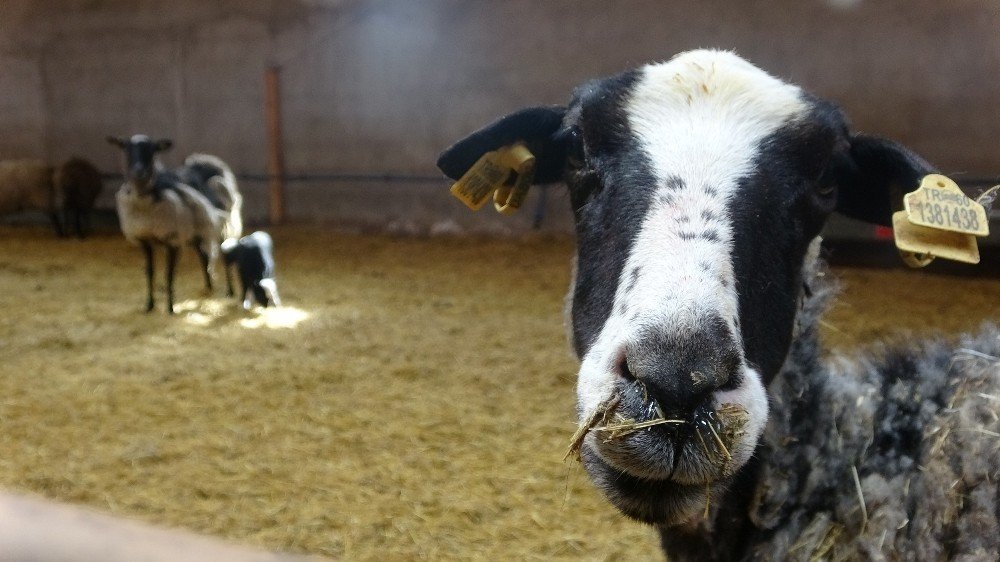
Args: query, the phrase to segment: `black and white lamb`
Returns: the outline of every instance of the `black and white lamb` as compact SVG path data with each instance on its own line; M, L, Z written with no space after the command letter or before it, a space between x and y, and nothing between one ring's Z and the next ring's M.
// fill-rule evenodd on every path
M79 238L84 238L90 227L90 218L97 198L103 187L103 181L100 171L90 162L82 158L74 157L59 165L55 170L53 180L56 191L62 200L63 218L67 231L72 227Z
M966 353L936 342L866 359L819 361L815 341L816 320L809 286L821 230L832 211L886 226L902 199L933 167L895 142L855 133L838 107L771 76L728 51L699 50L579 86L568 105L532 107L513 113L459 141L442 154L437 165L453 180L462 177L484 153L521 142L535 155L534 183L566 182L575 219L577 244L573 281L567 304L572 344L581 361L577 389L580 458L588 474L607 499L624 514L657 527L670 560L811 559L996 559L998 545L997 402L996 328L961 341Z
M154 245L163 245L166 251L166 267L167 311L172 314L174 301L174 273L180 247L190 244L199 254L207 292L212 292L212 273L227 216L224 210L216 207L203 193L213 190L202 182L195 186L186 182L198 182L197 174L192 174L183 168L176 171L164 170L155 155L173 145L167 138L155 141L144 135L135 135L128 139L108 137L108 141L124 151L126 164L125 181L116 195L117 208L122 231L126 239L142 248L145 257L147 286L147 312L154 308Z
M63 236L63 229L58 216L60 201L53 182L53 168L41 160L0 160L0 215L29 211L40 211L45 213L50 219L57 236Z
M237 240L230 238L223 242L221 248L226 271L226 278L230 293L233 293L230 271L235 265L241 284L241 296L243 308L249 310L254 300L262 306L281 306L275 279L275 264L273 254L273 243L271 238L266 232L258 231Z

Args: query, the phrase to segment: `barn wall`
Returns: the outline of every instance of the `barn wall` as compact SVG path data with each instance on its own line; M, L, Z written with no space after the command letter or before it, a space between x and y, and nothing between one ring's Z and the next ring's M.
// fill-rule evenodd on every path
M691 1L513 0L502 2L443 0L256 0L236 1L68 0L57 2L7 0L0 37L0 158L32 156L56 160L78 153L110 171L118 168L118 154L102 141L105 135L141 132L174 138L177 147L164 159L171 165L193 150L212 152L230 162L239 173L262 174L267 162L261 75L270 64L282 67L286 160L291 174L327 173L396 174L438 177L433 163L440 148L502 113L530 104L563 102L578 82L698 46L730 47L764 67L844 106L859 129L899 138L948 171L980 176L1000 174L996 141L1000 136L1000 5L991 0L939 2L928 0L786 0L774 2ZM527 228L532 219L530 211L508 220L487 212L475 219L447 196L443 181L412 183L301 181L288 185L289 218L418 229L447 220L462 226L499 230ZM244 181L251 219L266 216L266 200L263 182ZM549 196L549 228L568 229L565 197L557 188Z

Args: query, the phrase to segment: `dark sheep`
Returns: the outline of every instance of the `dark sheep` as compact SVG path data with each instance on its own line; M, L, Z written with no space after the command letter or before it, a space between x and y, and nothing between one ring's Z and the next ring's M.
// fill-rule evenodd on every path
M95 202L103 187L101 174L97 168L87 160L75 157L68 160L56 168L54 175L54 183L57 193L61 194L63 201L63 219L68 232L71 227L79 238L84 238L90 229L90 216L93 210Z

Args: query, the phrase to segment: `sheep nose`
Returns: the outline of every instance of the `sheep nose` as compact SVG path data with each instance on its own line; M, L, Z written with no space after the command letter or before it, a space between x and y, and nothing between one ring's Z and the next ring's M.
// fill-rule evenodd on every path
M151 170L146 166L139 164L134 164L129 167L129 175L133 178L141 180L145 180L151 177Z
M698 328L681 332L664 328L646 330L626 345L622 376L627 379L631 377L643 384L650 398L655 399L668 417L690 419L696 409L708 402L715 391L737 384L742 360L737 343L727 325L719 317L698 323Z

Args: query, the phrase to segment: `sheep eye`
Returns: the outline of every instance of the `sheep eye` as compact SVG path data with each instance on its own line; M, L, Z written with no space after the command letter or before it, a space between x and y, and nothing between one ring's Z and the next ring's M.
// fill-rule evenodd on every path
M820 196L826 198L831 197L836 191L836 185L831 182L820 182L816 188L816 193Z
M567 133L567 163L574 168L580 168L584 166L586 159L581 132L577 127L573 127Z

